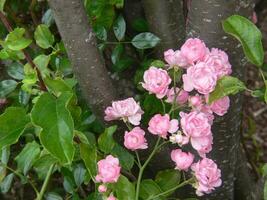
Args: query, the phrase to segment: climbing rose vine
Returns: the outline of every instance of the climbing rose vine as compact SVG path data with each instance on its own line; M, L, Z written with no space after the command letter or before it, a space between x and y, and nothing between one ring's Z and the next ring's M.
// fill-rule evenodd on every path
M106 108L105 113L105 121L118 120L122 120L127 126L129 130L125 130L124 141L124 145L127 149L136 153L137 164L140 170L136 186L136 200L138 200L143 171L150 160L158 150L168 143L176 144L177 148L171 151L170 158L174 163L174 169L191 173L191 178L184 180L184 184L191 184L196 190L196 194L199 196L210 193L218 187L222 185L221 172L214 160L208 159L208 153L212 151L213 139L212 126L215 116L222 116L226 114L230 104L230 98L226 96L213 102L208 105L209 94L213 92L219 79L232 73L231 65L225 52L216 48L209 49L202 40L195 38L189 38L182 46L180 50L176 50L170 49L164 52L165 67L150 66L144 73L142 82L140 83L147 92L154 95L162 102L164 112L160 112L151 117L148 124L141 124L142 116L144 113L138 102L131 98L113 102L111 106ZM112 191L110 184L116 182L120 175L121 168L118 159L108 154L106 158L98 162L98 174L96 177L97 182L101 183L97 190L107 199L116 199ZM159 138L156 143L152 145L154 149L144 164L139 161L138 150L145 150L149 145L146 137L149 133ZM166 109L165 104L170 105L170 109ZM187 152L183 147L187 147Z

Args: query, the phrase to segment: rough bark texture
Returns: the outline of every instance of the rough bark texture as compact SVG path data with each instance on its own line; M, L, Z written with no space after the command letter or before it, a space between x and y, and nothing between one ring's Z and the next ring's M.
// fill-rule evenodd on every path
M187 28L187 37L198 37L205 41L208 47L216 47L225 50L229 55L232 66L234 76L243 79L246 62L241 45L232 37L223 32L221 24L222 20L233 14L239 14L247 17L252 15L253 4L252 0L237 0L233 1L217 0L192 0L189 5L188 21ZM237 161L237 155L239 151L240 138L239 138L241 123L241 116L242 98L241 94L231 98L231 107L227 115L223 117L217 118L213 126L213 130L214 140L212 153L208 156L216 161L222 172L223 185L210 195L205 196L204 199L229 200L234 199L234 188L235 172Z
M63 40L69 57L73 65L74 72L77 78L87 101L91 107L95 115L102 121L105 107L110 104L112 100L116 99L116 93L104 64L103 59L98 51L96 39L92 30L88 23L88 19L84 8L82 0L48 0L49 5L52 9L55 20L61 36Z
M176 49L183 43L185 36L185 23L183 11L183 0L165 0L167 1L159 0L142 0L142 4L144 8L146 18L149 24L150 30L152 32L159 36L162 42L156 47L156 54L158 58L163 57L163 52L170 48Z

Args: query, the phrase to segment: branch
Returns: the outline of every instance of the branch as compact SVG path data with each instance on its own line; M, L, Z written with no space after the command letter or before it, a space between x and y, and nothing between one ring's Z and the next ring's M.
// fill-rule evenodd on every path
M25 58L29 64L30 64L33 69L36 69L39 82L40 89L44 91L47 91L47 89L41 76L41 74L39 70L36 66L28 53L24 48L22 51L25 57ZM4 14L4 13L0 11L0 18L2 22L8 31L11 32L13 31L13 29L7 18Z
M149 25L151 31L161 38L161 42L157 48L156 46L156 56L160 58L163 57L163 52L170 48L177 49L184 42L185 34L185 23L183 9L183 1L179 0L169 0L165 1L159 0L142 0L143 8L144 6L145 15L148 21Z
M69 57L73 65L74 72L82 89L85 98L91 107L95 115L101 120L103 120L104 114L104 110L112 101L116 99L116 93L104 64L103 59L98 51L96 38L91 28L88 23L88 18L86 14L82 0L48 0L49 5L51 8L59 31L66 48Z

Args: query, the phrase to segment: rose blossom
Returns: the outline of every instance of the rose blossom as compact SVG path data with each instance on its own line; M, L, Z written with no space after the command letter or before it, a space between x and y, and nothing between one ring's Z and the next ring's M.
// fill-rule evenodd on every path
M189 99L189 104L193 107L198 109L203 105L203 101L202 96L201 96L197 94L198 95L192 96L190 96Z
M118 200L112 195L111 195L106 199L109 200Z
M187 102L189 96L188 92L187 92L182 89L178 89L180 88L176 87L176 92L177 98L176 96L176 101L178 104L182 104L186 103L186 100ZM174 88L171 88L167 93L167 97L166 102L171 103L173 103L175 96Z
M176 165L175 169L182 170L183 170L187 171L189 167L190 167L193 162L194 158L194 155L189 152L188 153L184 152L183 153L181 149L175 149L177 150L172 150L171 154L171 158L176 164Z
M124 145L127 149L134 150L141 149L145 149L149 146L147 146L147 142L144 136L146 132L139 127L134 127L130 132L126 131L124 137Z
M206 157L206 153L208 153L212 150L213 138L212 134L209 134L211 135L200 137L191 137L191 144L194 149L197 150L198 154L202 157Z
M107 187L106 186L102 184L103 185L99 185L98 190L99 193L105 193L107 191Z
M175 66L179 67L186 68L187 65L188 67L188 64L186 58L182 55L181 51L177 50L175 51L171 49L170 49L164 52L164 58L167 63L172 67Z
M98 173L96 177L96 181L99 182L108 183L112 183L117 182L118 178L119 178L120 174L121 167L120 167L118 158L113 157L112 155L108 155L106 158L99 161L98 160L97 166L98 164Z
M165 96L168 90L168 87L171 82L171 79L168 74L166 70L160 69L152 66L147 70L146 70L143 77L144 81L145 82L141 83L143 88L147 90L151 95L151 93L156 94L157 98L161 99L162 98Z
M200 93L203 94L207 94L213 91L215 88L217 81L217 75L215 69L209 66L205 63L204 62L200 62L193 66L192 66L187 69L187 74L185 74L182 76L184 84L184 90L189 92L195 89Z
M205 193L209 194L210 193L217 187L221 186L222 182L221 177L221 170L219 169L218 168L216 164L213 160L206 158L205 158L200 161L192 165L191 168L194 172L197 182L195 186L197 190L196 189L196 193L198 196L202 196Z
M135 125L139 125L140 124L141 116L143 113L142 109L140 107L139 103L138 103L132 98L127 98L127 99L119 101L114 101L112 104L112 106L106 108L105 113L105 117L103 118L107 121L109 121L119 119L123 119L128 120L131 124Z
M182 135L182 132L180 131L178 131L177 134L172 134L169 139L171 141L169 142L176 143L180 146L182 146L189 143L189 137L187 136Z
M205 44L204 43L204 42L197 38L190 38L182 45L181 50L182 55L185 57L190 64L193 64L194 62L202 60L205 55L206 55L207 49Z
M204 62L209 66L215 69L216 74L218 79L226 75L228 75L232 73L231 64L229 63L228 56L225 52L221 50L216 48L212 48L209 54L206 55Z
M159 135L161 137L166 138L166 137L168 133L175 133L178 129L178 120L174 119L170 120L170 118L168 114L163 115L157 114L151 118L149 122L149 126L148 128L149 132L155 135Z
M227 113L228 110L230 106L230 98L227 96L226 96L222 98L213 102L210 106L211 110L215 113L220 116L222 116Z

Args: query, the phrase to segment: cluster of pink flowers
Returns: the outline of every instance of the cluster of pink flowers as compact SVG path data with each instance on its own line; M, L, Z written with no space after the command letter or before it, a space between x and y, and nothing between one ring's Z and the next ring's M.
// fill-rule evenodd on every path
M219 116L226 114L230 105L230 100L227 96L215 101L209 105L208 100L209 94L214 91L218 80L224 76L231 74L231 65L225 52L216 48L208 49L202 40L195 38L191 38L186 41L180 50L175 51L171 49L164 53L164 58L167 64L165 69L159 68L152 66L144 72L142 87L162 101L172 104L172 108L187 108L185 112L181 110L177 119L171 119L170 115L165 113L160 113L153 115L148 124L148 131L152 134L168 140L173 143L178 144L179 147L171 152L171 158L176 164L175 169L188 171L190 168L194 175L196 181L193 185L196 189L197 195L202 195L210 192L222 184L221 177L221 172L214 161L206 158L206 154L212 150L213 139L212 128L214 117L214 113ZM146 149L148 146L145 136L145 131L138 126L140 123L143 112L138 103L133 98L129 98L125 100L113 102L112 107L108 107L105 111L107 121L121 119L136 126L124 135L124 146L128 149L134 151L140 149ZM100 169L99 171L99 179L103 182L111 182L117 180L119 168L116 164L117 168L111 167L111 172L104 172L108 174L104 176ZM170 87L172 80L168 72L170 70L179 71L184 73L182 76L182 84L178 87L174 83L174 87ZM183 152L181 148L189 143L202 159L194 163L195 156L189 152Z

